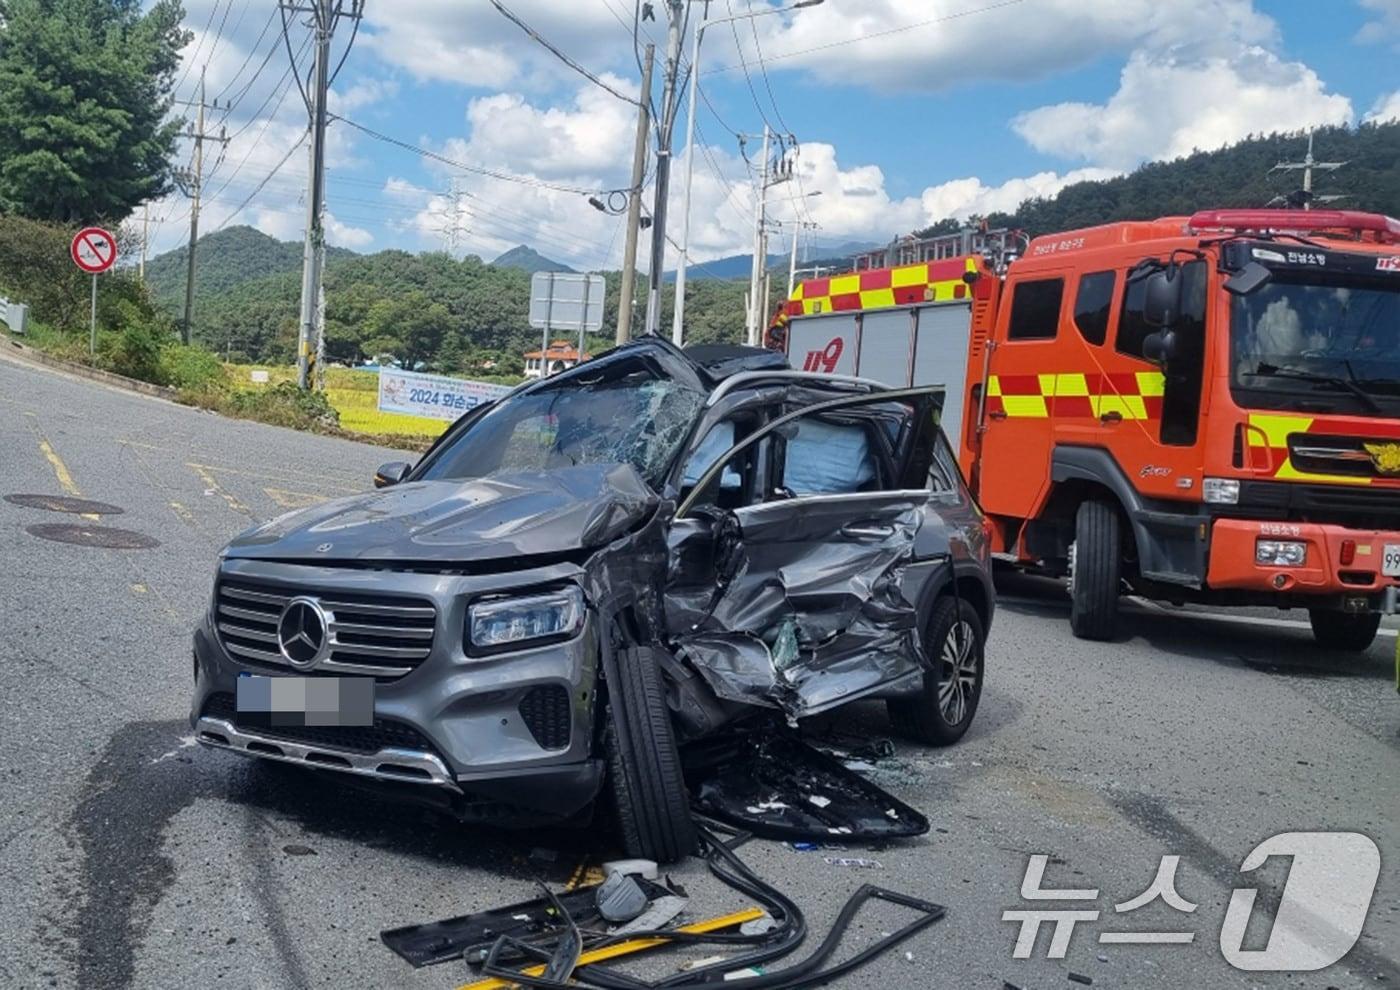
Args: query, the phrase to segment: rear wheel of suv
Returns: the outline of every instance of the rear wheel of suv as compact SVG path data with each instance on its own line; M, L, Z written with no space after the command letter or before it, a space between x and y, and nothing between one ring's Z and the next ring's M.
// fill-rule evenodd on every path
M1381 617L1379 613L1346 613L1332 610L1310 609L1309 613L1312 628L1316 641L1325 648L1353 652L1363 652L1371 646L1377 634Z
M1086 501L1080 505L1076 515L1074 544L1071 548L1070 581L1071 611L1070 620L1072 633L1079 638L1094 640L1109 640L1115 635L1121 582L1122 544L1120 516L1113 507L1103 501Z
M967 601L946 597L938 600L931 616L925 641L929 669L923 674L923 686L919 697L887 700L887 708L893 726L902 734L927 744L943 746L954 744L965 734L976 713L982 688L984 663L984 629L978 613Z
M652 648L636 647L617 652L614 675L609 682L609 701L603 740L617 825L626 854L665 863L680 859L695 849L695 834L659 662Z

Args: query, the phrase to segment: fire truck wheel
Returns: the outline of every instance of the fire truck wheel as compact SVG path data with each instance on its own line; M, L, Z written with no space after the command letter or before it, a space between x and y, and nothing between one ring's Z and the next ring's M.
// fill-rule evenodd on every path
M976 713L982 688L984 664L984 630L978 613L968 602L945 596L937 601L928 624L925 649L933 653L929 670L923 676L923 688L917 697L887 700L887 708L893 727L902 735L930 745L944 746L956 743L966 732Z
M1120 516L1113 507L1103 501L1086 501L1080 505L1076 517L1074 545L1071 549L1070 590L1072 607L1070 619L1072 632L1078 638L1107 641L1115 635L1120 590L1122 553Z
M1312 608L1309 612L1312 627L1316 641L1325 648L1353 652L1362 652L1368 649L1375 639L1381 618L1380 613L1366 613L1358 614Z

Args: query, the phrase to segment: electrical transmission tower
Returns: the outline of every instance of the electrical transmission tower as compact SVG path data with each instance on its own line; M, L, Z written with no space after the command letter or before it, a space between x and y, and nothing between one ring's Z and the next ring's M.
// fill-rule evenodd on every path
M1293 162L1280 162L1270 169L1269 173L1301 170L1303 173L1301 189L1287 195L1276 196L1268 205L1286 205L1296 208L1311 209L1314 202L1323 203L1336 201L1347 197L1341 194L1314 196L1313 191L1312 174L1314 170L1330 172L1334 172L1349 163L1346 162L1322 162L1315 160L1313 152L1313 132L1309 129L1307 151L1302 161Z
M203 181L204 145L208 141L225 147L229 140L222 125L217 136L205 132L205 109L219 109L218 101L208 105L205 98L205 71L201 70L198 101L175 101L182 105L196 107L196 120L183 136L194 141L192 168L176 170L174 176L176 183L184 194L191 199L190 226L187 260L187 276L181 335L183 344L191 343L191 333L198 233ZM143 273L145 248L143 240Z
M306 390L317 376L315 368L318 355L323 353L321 309L322 286L325 252L324 224L325 206L325 161L328 89L349 53L348 46L334 72L330 68L331 43L336 29L343 20L353 20L356 31L364 9L364 0L279 0L284 39L291 53L288 16L305 15L315 40L315 60L309 86L296 77L305 98L310 120L311 141L307 204L307 215L297 357L299 387ZM292 71L297 74L297 67L293 58Z

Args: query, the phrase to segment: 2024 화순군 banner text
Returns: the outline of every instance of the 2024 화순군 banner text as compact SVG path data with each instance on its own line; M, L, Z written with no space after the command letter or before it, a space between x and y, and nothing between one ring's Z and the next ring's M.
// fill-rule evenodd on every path
M511 391L508 386L459 379L443 376L429 375L386 369L380 369L379 380L378 407L380 411L447 420L454 420L467 411L482 403L499 398Z

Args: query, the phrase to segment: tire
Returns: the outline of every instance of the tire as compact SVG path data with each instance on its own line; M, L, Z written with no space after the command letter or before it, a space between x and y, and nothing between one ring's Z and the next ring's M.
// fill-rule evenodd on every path
M1377 634L1381 617L1379 613L1346 613L1332 610L1312 609L1309 612L1312 629L1317 643L1325 648L1350 652L1364 652L1371 646Z
M620 650L615 659L615 676L611 677L603 740L616 824L626 855L665 863L675 862L694 851L696 839L664 687L659 659L652 648L642 647Z
M1121 583L1122 549L1121 519L1114 507L1103 501L1085 501L1076 513L1075 538L1070 569L1071 629L1075 637L1092 640L1111 640L1116 633L1118 606Z
M900 734L930 745L947 746L959 741L972 723L980 701L985 665L985 634L982 622L976 610L965 600L943 597L937 601L929 621L925 649L933 654L931 668L924 673L922 689L918 697L887 700L887 708L892 724ZM963 667L963 675L954 680L949 679L957 666ZM959 632L958 643L952 638L956 628Z

